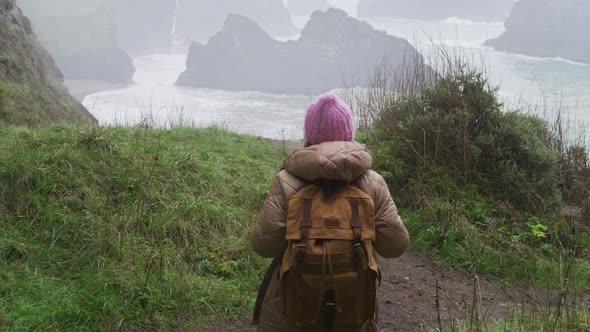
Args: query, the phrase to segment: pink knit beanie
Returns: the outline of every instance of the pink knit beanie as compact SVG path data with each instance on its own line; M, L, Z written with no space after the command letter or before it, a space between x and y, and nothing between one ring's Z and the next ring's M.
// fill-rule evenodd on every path
M333 94L324 94L308 107L305 119L305 138L309 144L314 145L324 142L339 141L354 141L355 131L354 126L353 115L348 105L337 96Z

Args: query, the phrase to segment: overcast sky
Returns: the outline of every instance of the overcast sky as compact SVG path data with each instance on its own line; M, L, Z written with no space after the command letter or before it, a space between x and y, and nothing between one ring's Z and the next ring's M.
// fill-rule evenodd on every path
M358 4L358 0L328 0L328 2L332 5L343 9L349 13L349 14L356 15L356 9Z
M348 12L349 14L356 15L356 10L359 0L327 0L330 5L340 8ZM283 0L286 6L288 2L289 1L298 1L296 0Z

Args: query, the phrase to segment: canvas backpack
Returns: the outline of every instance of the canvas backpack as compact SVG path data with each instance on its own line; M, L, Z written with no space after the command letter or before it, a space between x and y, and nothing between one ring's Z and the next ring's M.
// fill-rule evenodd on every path
M298 328L323 329L330 331L341 328L357 328L376 317L376 292L379 281L379 272L372 243L375 239L375 216L373 199L361 190L351 185L325 185L309 184L291 197L288 203L286 233L287 247L282 257L280 269L280 290L283 301L283 309L291 327Z

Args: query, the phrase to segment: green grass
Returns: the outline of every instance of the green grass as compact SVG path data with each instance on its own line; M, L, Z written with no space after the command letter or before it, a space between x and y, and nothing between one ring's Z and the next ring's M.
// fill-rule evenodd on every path
M213 319L245 316L251 311L261 273L267 263L247 250L247 234L252 226L272 176L279 169L284 151L267 144L261 139L233 134L217 129L177 129L169 130L56 126L48 129L3 128L0 132L0 329L25 330L111 330L117 328L171 328L182 322L206 322Z
M531 285L542 288L553 288L568 287L587 290L590 286L590 261L583 252L587 252L588 242L586 234L580 234L568 244L570 248L558 247L564 243L551 242L552 235L544 232L541 237L535 227L538 224L530 224L523 227L515 226L512 230L503 226L506 219L497 219L487 216L480 220L474 217L465 207L435 200L426 208L419 210L401 210L405 224L412 237L411 247L425 256L441 264L454 267L471 274L477 274L495 277L508 284L519 285ZM516 216L511 222L517 224L521 222ZM580 250L577 255L570 247ZM571 270L565 270L569 266Z
M108 128L77 126L56 126L44 129L2 128L0 135L0 330L58 330L169 329L199 325L215 320L247 317L251 312L261 276L268 263L248 250L247 238L273 175L279 170L284 154L283 148L269 145L263 139L234 134L218 129L190 129ZM503 211L490 212L496 205L471 190L459 189L451 201L433 197L420 209L402 207L401 212L412 237L412 246L435 260L472 272L499 276L508 282L523 282L532 278L540 286L563 285L561 252L546 244L539 234L562 234L554 229L545 231L536 225L545 221L532 216ZM590 283L590 266L587 259L579 259L571 285L585 287ZM425 184L415 183L415 191ZM514 223L514 228L501 228Z

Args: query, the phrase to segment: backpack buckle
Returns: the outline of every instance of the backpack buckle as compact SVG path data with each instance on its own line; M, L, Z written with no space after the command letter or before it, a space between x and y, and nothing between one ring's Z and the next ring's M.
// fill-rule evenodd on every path
M324 307L328 310L335 310L337 312L341 313L342 311L341 307L338 307L336 303L332 302L326 302L325 304L324 302Z
M304 244L298 244L297 247L295 256L297 265L298 264L303 264L306 253L306 245Z

